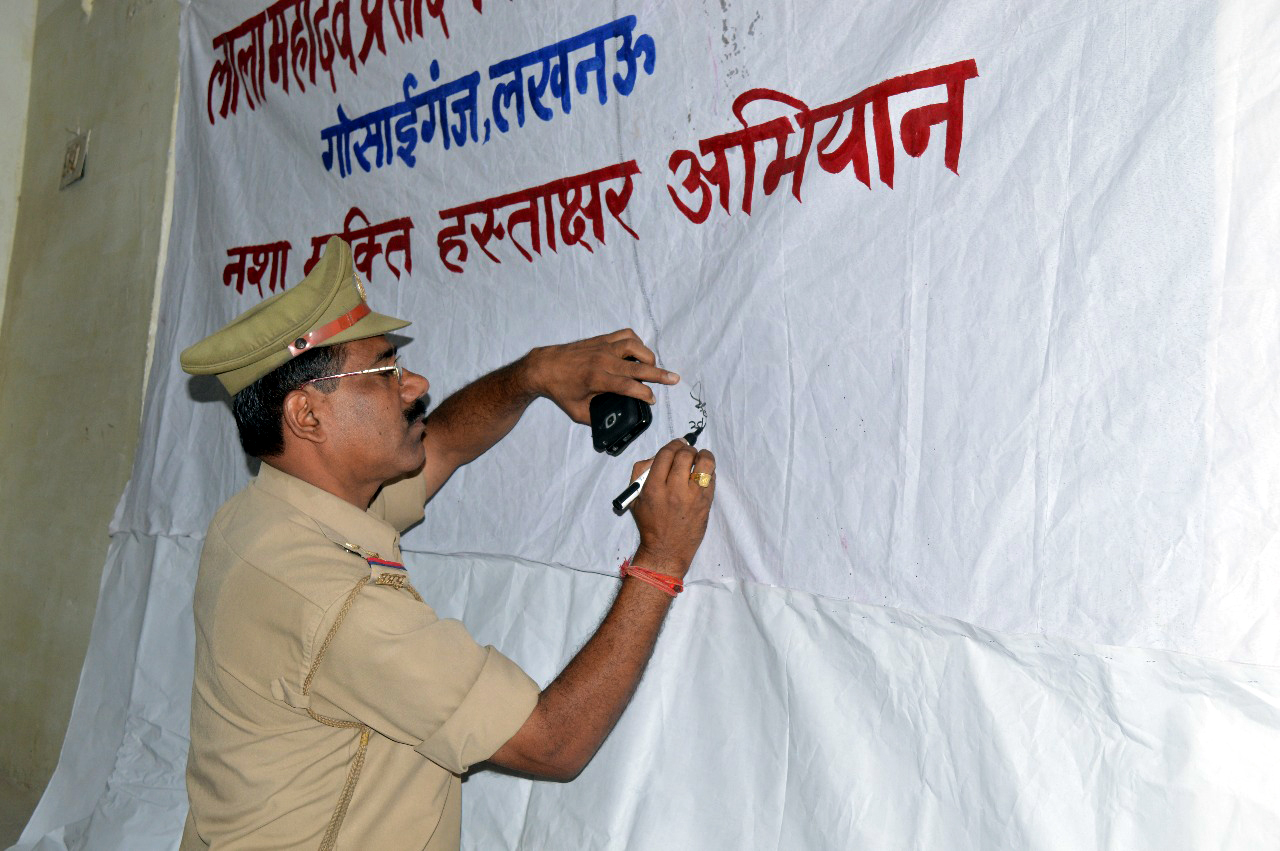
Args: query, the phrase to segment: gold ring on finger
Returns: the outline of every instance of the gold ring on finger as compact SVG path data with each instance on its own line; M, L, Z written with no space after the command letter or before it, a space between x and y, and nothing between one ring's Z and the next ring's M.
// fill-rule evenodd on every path
M692 472L689 478L702 488L708 488L712 480L712 473L708 472Z

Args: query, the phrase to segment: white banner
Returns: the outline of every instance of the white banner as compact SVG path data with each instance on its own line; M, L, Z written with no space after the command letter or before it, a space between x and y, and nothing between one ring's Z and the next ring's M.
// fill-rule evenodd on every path
M1277 360L1275 299L1254 299L1242 312L1225 269L1266 248L1236 236L1274 187L1230 160L1249 118L1228 102L1242 64L1228 43L1221 72L1215 3L1051 5L877 3L858 10L818 3L619 7L556 4L556 15L523 0L471 4L450 0L433 19L423 3L387 3L379 17L320 15L328 3L194 4L186 14L178 182L165 316L143 450L122 527L193 536L248 475L218 390L177 370L177 351L302 275L325 234L351 237L376 306L415 320L403 357L432 380L436 398L536 345L633 326L685 380L660 398L652 428L620 460L594 454L587 432L539 406L498 450L463 472L406 544L425 551L502 553L607 573L634 542L632 529L609 510L634 462L688 427L696 391L709 409L703 442L719 454L719 505L694 577L740 578L960 618L996 628L1156 646L1243 660L1277 662L1280 573L1264 570L1278 508L1257 498L1279 485L1275 453L1264 443L1280 390L1253 377ZM1275 31L1273 16L1254 13L1247 25Z
M482 770L464 782L464 849L608 849L612 851L794 849L1113 849L1121 851L1270 848L1280 831L1280 670L1173 654L993 633L953 620L825 599L785 590L718 580L690 586L674 607L645 678L619 725L581 777L568 784L524 781ZM139 630L136 661L112 656L127 637L102 634L100 616L62 763L18 849L165 851L176 848L187 806L182 771L193 641L188 622L198 543L150 545L128 535L118 540L112 563L152 563L149 596L117 585L126 605L104 584L104 600ZM595 627L616 586L611 578L508 559L453 558L412 561L412 582L441 614L463 618L482 642L508 647L536 680L546 684ZM115 705L127 706L126 719L104 717ZM95 682L90 671L125 673Z
M115 544L63 765L24 839L102 847L168 847L181 824L191 574L208 518L250 475L216 384L180 372L178 351L303 275L329 233L352 240L373 308L415 320L401 357L431 380L434 400L535 346L632 326L684 380L659 394L652 428L618 459L593 453L588 432L541 402L499 447L455 476L403 542L427 598L549 681L605 605L610 575L635 544L633 526L609 507L638 461L706 412L705 444L720 462L712 527L637 702L582 781L554 787L482 775L469 782L464 845L479 848L1263 848L1280 830L1273 766L1280 751L1280 683L1270 666L1279 661L1280 307L1271 248L1280 229L1280 179L1272 144L1280 119L1280 9L1240 2L711 2L610 4L521 0L190 2L184 10L177 184L163 308L139 456L114 524Z

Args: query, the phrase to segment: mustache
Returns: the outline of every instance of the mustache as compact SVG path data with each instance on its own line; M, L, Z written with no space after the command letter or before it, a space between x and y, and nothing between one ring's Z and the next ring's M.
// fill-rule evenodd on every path
M423 419L426 413L426 403L424 398L420 397L413 402L404 412L404 416L408 424L412 425L416 422Z

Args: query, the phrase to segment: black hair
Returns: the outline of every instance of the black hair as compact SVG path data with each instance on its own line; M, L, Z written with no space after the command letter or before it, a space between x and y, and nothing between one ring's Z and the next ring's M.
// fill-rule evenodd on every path
M283 428L283 404L286 396L307 382L339 370L343 357L343 345L317 347L288 361L235 394L232 400L232 407L242 448L248 455L260 458L270 458L284 451ZM328 393L336 389L336 382L322 381L314 385L323 392Z

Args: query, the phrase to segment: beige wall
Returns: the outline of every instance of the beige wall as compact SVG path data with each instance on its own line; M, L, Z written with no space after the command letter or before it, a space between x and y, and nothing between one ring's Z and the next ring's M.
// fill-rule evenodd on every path
M0 0L0 82L0 153L0 281L8 273L21 183L27 107L37 0ZM5 290L0 286L0 323L4 317Z
M159 261L177 79L179 9L176 0L40 0L36 11L23 165L0 333L0 656L0 769L6 778L37 796L56 764L87 642L108 542L107 524L129 474L138 433L143 377ZM67 130L78 125L92 131L85 179L61 192L57 187ZM13 0L1 0L0 12L12 11Z

